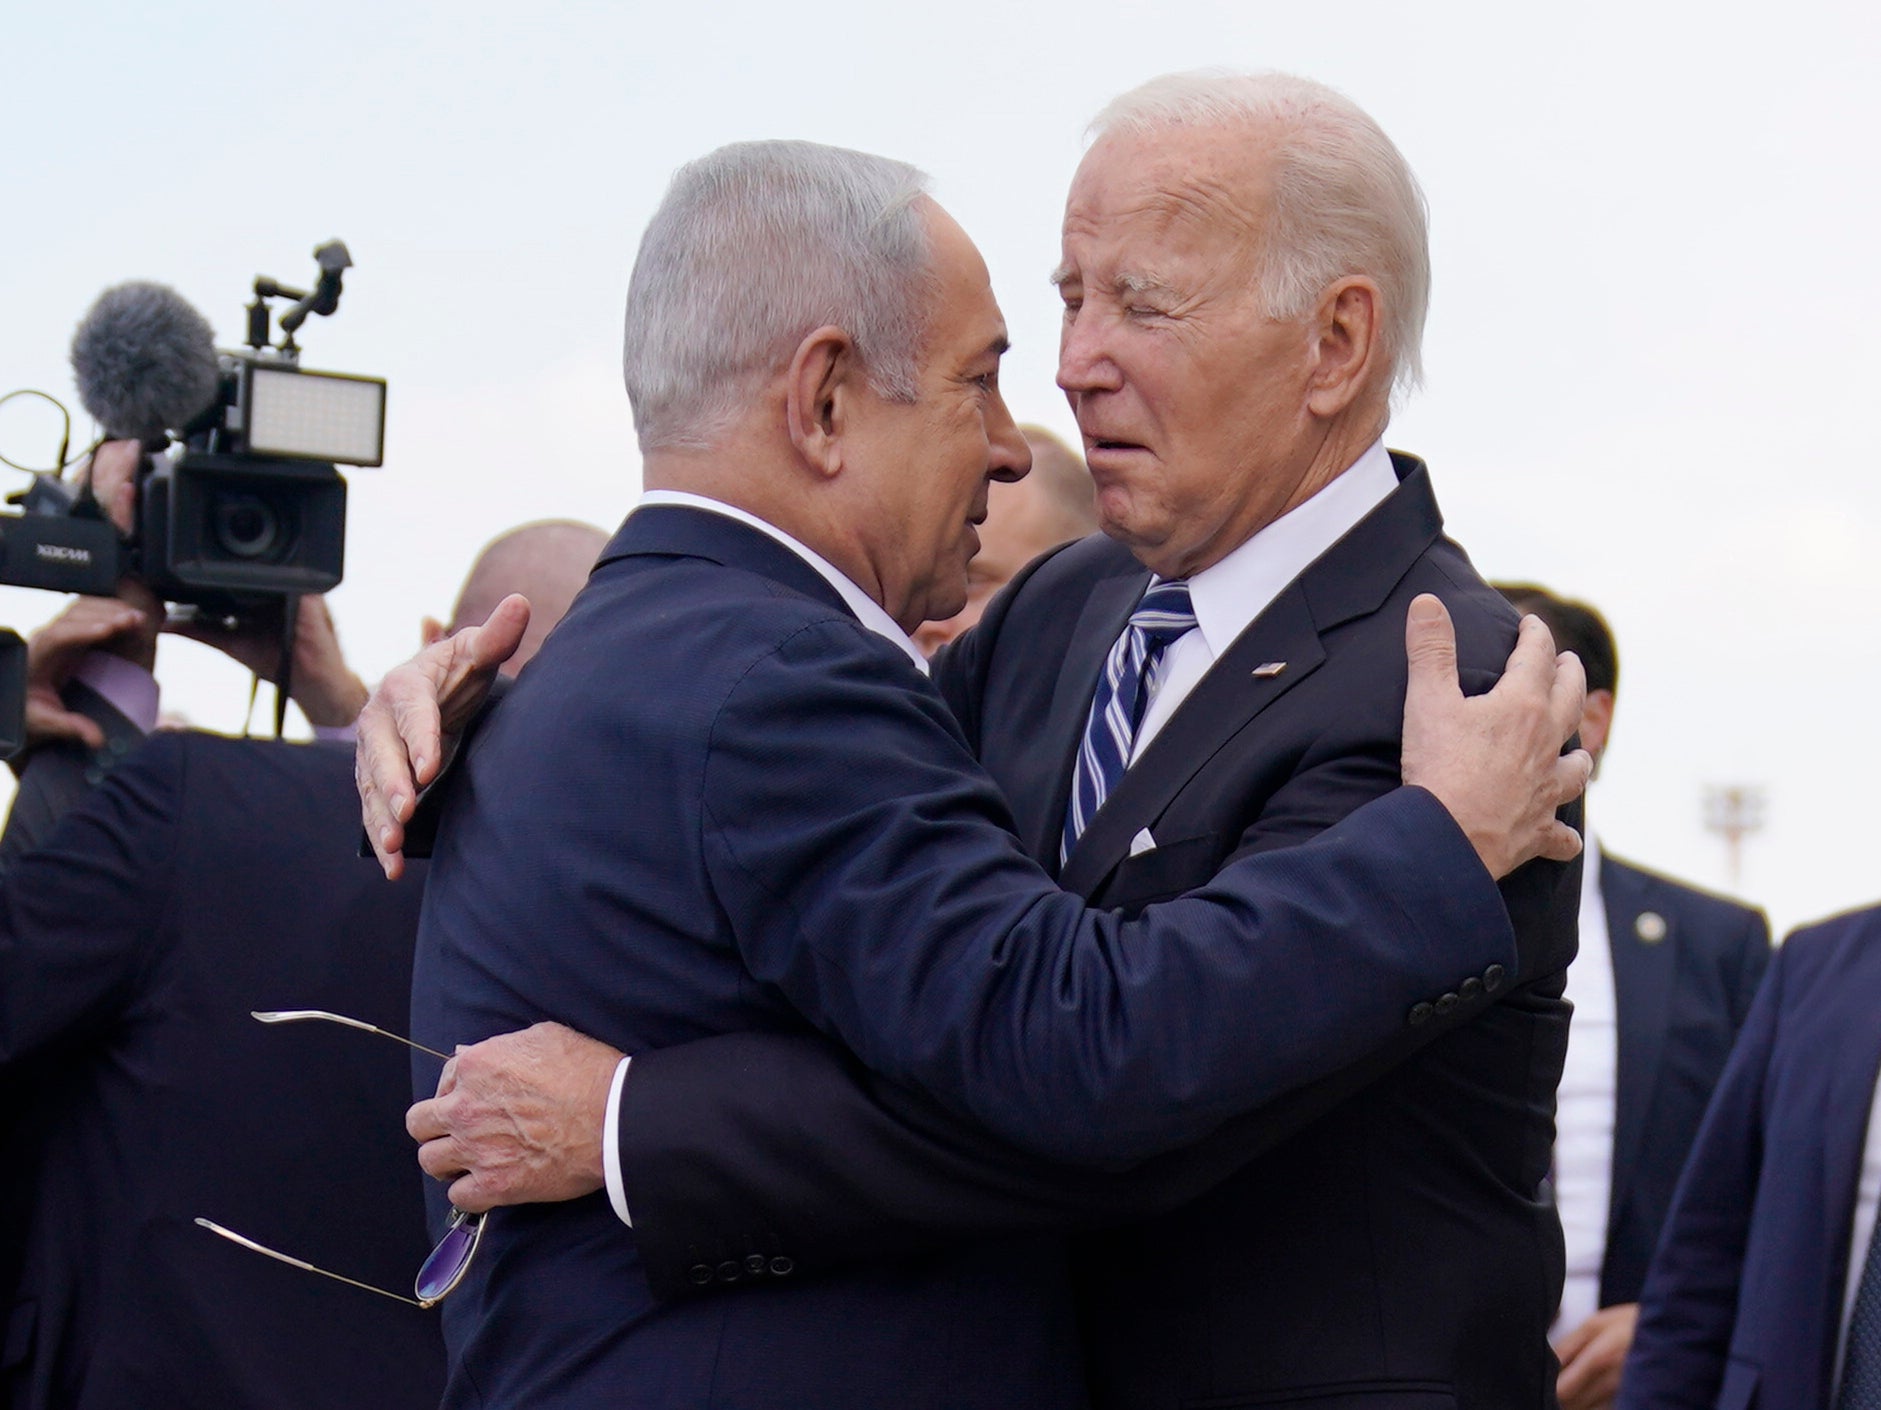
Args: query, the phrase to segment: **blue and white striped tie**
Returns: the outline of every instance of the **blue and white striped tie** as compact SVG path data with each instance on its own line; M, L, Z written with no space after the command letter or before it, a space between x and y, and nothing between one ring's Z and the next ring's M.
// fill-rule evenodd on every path
M1095 691L1079 754L1063 833L1061 864L1126 769L1143 714L1159 683L1165 648L1197 625L1186 580L1155 581L1146 592L1110 652Z

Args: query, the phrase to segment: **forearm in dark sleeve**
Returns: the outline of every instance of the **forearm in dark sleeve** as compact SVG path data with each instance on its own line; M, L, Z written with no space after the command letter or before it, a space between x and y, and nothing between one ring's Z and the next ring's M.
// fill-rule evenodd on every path
M759 1253L768 1261L782 1254L800 1277L854 1260L885 1257L960 1240L1096 1226L1153 1216L1198 1197L1461 1021L1453 1015L1434 1019L1352 1066L1231 1121L1199 1143L1123 1170L1103 1171L1054 1162L1017 1150L929 1099L873 1075L831 1042L812 1035L731 1034L636 1056L621 1095L618 1150L638 1247L652 1285L663 1296L720 1286L695 1272Z

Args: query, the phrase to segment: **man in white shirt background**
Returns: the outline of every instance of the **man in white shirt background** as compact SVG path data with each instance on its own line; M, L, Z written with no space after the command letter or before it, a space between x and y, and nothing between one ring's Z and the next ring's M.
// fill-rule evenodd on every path
M1561 1304L1550 1334L1563 1366L1557 1390L1564 1410L1591 1410L1612 1404L1636 1324L1640 1288L1700 1120L1770 959L1770 934L1763 913L1623 862L1601 849L1590 816L1583 866L1579 953L1568 975L1567 994L1574 1006L1566 1065L1559 1090L1553 1186L1563 1225L1567 1263ZM1589 685L1579 734L1598 765L1612 730L1619 664L1613 634L1598 610L1531 585L1499 585L1514 607L1543 618L1561 648L1581 656Z

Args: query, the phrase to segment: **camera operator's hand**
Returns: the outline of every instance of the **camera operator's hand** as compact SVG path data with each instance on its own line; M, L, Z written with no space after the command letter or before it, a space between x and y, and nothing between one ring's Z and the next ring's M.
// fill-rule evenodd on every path
M399 878L403 869L404 824L412 817L418 790L434 780L445 756L448 735L451 746L487 696L498 667L515 653L529 624L528 600L514 593L501 601L481 627L470 627L432 645L387 675L368 701L357 720L356 773L366 834L389 880Z
M330 612L322 596L310 596L300 599L291 670L290 694L310 724L319 727L343 727L353 724L367 698L367 689L343 658ZM215 647L264 680L277 683L281 652L281 625L278 616L271 620L244 620L232 626L212 619L190 619L167 624L166 631Z
M93 454L80 479L89 484L92 495L121 535L129 537L134 533L136 502L136 478L145 454L142 444L134 439L103 442Z
M139 585L128 581L120 586L130 599L78 597L60 615L32 634L29 640L26 706L26 742L28 750L62 739L74 739L95 750L105 745L104 731L89 717L67 709L60 694L83 658L93 650L105 650L125 657L149 671L154 663L156 636L162 620L162 605Z

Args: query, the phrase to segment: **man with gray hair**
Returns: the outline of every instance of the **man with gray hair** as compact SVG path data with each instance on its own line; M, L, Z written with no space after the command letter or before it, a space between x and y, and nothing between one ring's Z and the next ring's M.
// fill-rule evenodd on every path
M1006 807L966 745L1011 760L965 691L997 680L1006 663L961 654L950 718L906 632L958 609L990 482L1022 476L1028 456L996 387L1005 330L976 250L901 164L795 142L730 147L682 170L645 238L629 295L627 368L650 488L535 666L480 726L449 782L414 974L413 1037L442 1049L554 1017L603 1041L548 1023L461 1050L408 1123L460 1209L483 1209L512 1195L565 1202L492 1215L475 1265L445 1311L453 1404L1075 1405L1080 1399L1062 1267L1050 1245L975 1244L802 1281L790 1245L750 1224L724 1254L642 1247L638 1177L622 1175L615 1127L640 1121L622 1052L752 1041L779 1063L808 1053L812 1103L854 1076L813 1031L827 1031L983 1154L999 1140L1095 1165L1184 1146L1312 1077L1493 1015L1500 995L1559 962L1543 913L1560 871L1519 864L1579 846L1552 810L1576 791L1586 760L1555 757L1579 692L1537 622L1525 624L1506 678L1484 700L1463 699L1444 608L1415 589L1443 583L1476 612L1467 566L1440 544L1387 606L1394 646L1409 610L1412 671L1372 663L1395 682L1386 758L1335 800L1352 818L1301 820L1282 856L1200 835L1150 861L1165 903L1128 918L1056 888L1006 827ZM521 624L508 603L482 631L425 654L446 694L461 668L489 664ZM788 1280L788 1295L658 1303L648 1289ZM374 844L395 851L409 794L367 804ZM1505 617L1463 644L1496 668L1515 636ZM496 1156L482 1115L551 1136ZM1234 793L1271 791L1273 765L1223 771ZM1490 877L1513 873L1514 928ZM1138 1184L1165 1201L1195 1175ZM1286 664L1250 674L1268 696ZM1397 788L1399 702L1408 742Z

